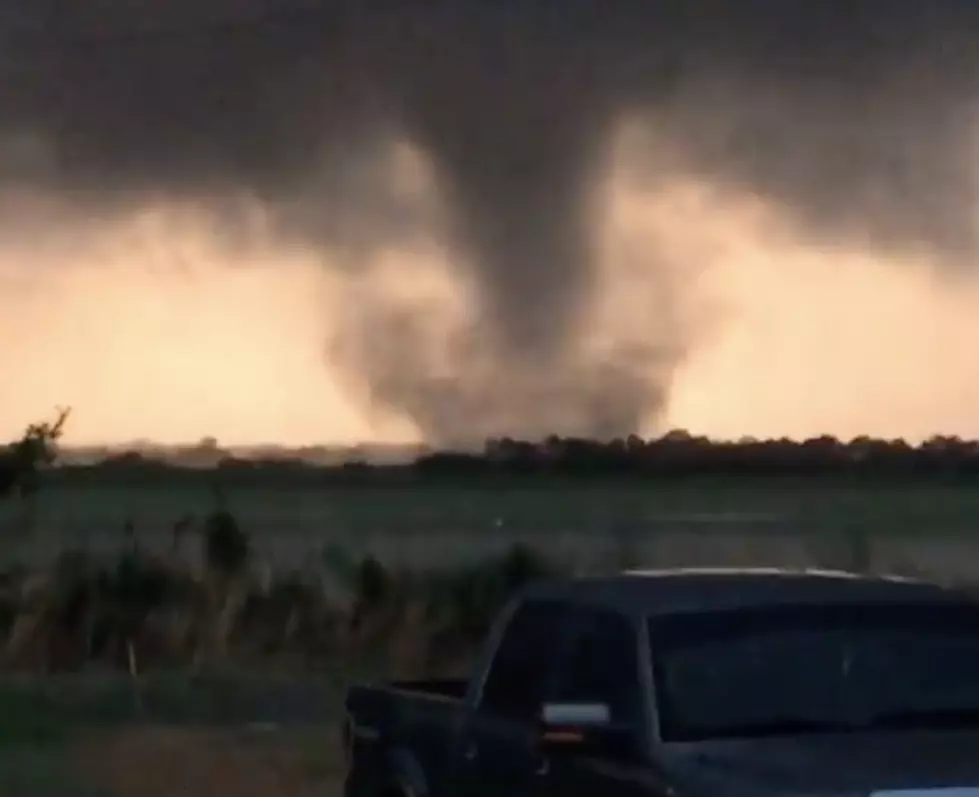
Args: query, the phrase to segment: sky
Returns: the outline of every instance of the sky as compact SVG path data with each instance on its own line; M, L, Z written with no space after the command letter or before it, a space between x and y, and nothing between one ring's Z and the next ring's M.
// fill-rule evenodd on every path
M979 436L979 281L977 246L979 7L967 0L742 0L651 0L391 3L380 0L208 0L131 3L21 0L0 11L0 347L7 387L0 395L0 434L9 437L63 405L72 408L67 443L183 442L211 436L226 444L395 442L472 443L494 435L653 435L675 427L717 436Z

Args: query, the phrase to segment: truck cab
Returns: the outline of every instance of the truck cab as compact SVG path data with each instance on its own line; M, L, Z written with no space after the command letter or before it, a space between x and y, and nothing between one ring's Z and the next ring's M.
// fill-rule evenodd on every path
M852 795L956 788L956 797L979 797L979 605L970 593L923 582L829 572L700 570L637 573L540 585L520 594L501 615L468 682L417 682L353 688L347 698L353 753L346 797L553 797L700 794L788 795Z
M538 783L552 781L569 758L580 757L586 747L625 768L643 765L655 725L651 680L645 676L642 624L627 614L608 607L558 598L544 594L521 597L504 616L499 640L489 646L490 658L477 671L484 675L471 683L470 711L458 736L461 752L454 793L479 797L504 794L535 793Z

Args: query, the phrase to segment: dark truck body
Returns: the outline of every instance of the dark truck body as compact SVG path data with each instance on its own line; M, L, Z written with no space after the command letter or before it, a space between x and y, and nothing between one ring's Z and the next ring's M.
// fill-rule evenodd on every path
M377 687L355 686L348 693L346 703L349 721L345 733L349 738L352 759L346 787L347 796L381 797L385 795L438 794L438 788L430 790L429 783L437 786L450 777L461 727L468 712L466 708L467 681L414 681L394 683Z
M979 606L970 594L924 582L823 572L687 570L643 573L542 585L526 590L501 614L469 681L421 681L352 687L346 699L348 758L346 797L599 797L699 795L857 795L867 797L921 797L922 791L943 791L939 797L979 797ZM907 616L923 631L949 622L959 634L952 641L968 647L976 668L975 708L940 718L896 715L891 725L806 726L778 716L776 724L699 730L676 723L667 676L657 665L657 650L669 651L669 635L658 648L655 629L672 629L679 651L696 651L697 623L713 615L723 622L705 625L708 643L760 622L794 633L795 625L833 630L836 624L887 629ZM610 709L591 738L591 726L555 728L542 721L550 707L597 705ZM742 710L736 705L725 709L730 717ZM817 682L795 684L802 692ZM772 690L792 691L772 682Z

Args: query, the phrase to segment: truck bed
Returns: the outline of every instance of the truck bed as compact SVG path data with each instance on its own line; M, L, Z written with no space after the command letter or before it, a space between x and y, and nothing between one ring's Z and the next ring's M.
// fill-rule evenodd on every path
M360 734L360 738L369 739L373 736L373 731L383 731L384 737L399 736L405 726L428 725L434 720L443 721L451 713L455 713L462 708L468 685L465 680L445 680L432 680L398 681L373 685L352 686L348 692L345 705L348 719L349 730Z
M468 679L434 679L432 680L406 680L389 682L386 686L386 690L401 693L407 693L432 697L443 697L461 700L465 697L468 689Z
M345 793L350 797L383 793L382 785L373 781L374 773L410 772L416 769L429 777L440 778L447 769L454 746L453 742L468 713L465 701L468 685L466 680L442 679L434 680L399 681L375 685L355 686L349 690L346 701L346 718L343 731L345 745L351 758L349 769L354 776L347 781ZM405 760L404 755L411 750L411 761Z

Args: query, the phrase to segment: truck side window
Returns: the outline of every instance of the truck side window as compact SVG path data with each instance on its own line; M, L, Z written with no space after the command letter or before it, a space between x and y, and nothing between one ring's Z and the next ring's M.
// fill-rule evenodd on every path
M637 631L625 617L614 612L595 609L581 614L569 652L561 669L561 676L552 699L558 702L599 702L608 704L613 722L636 725L642 721L641 713L643 704L638 657L639 647Z
M551 601L529 601L518 606L506 626L483 685L479 709L512 719L532 721L538 716L553 674L568 614L566 607L562 603Z

